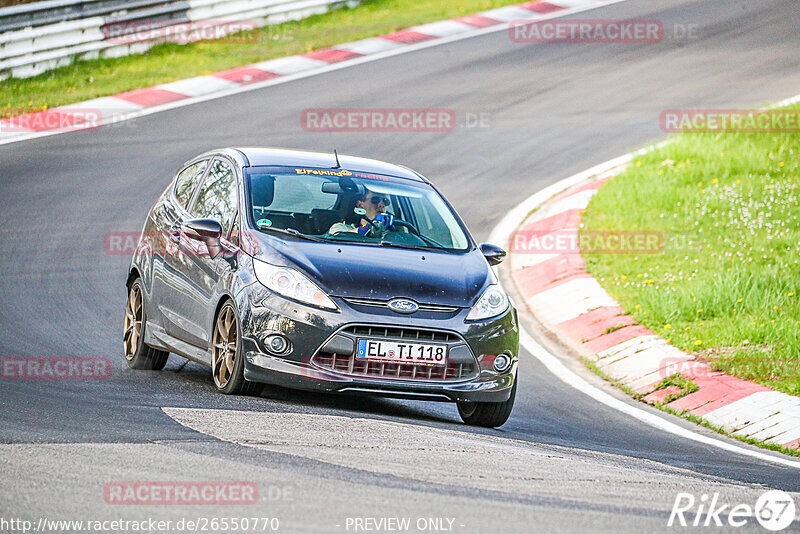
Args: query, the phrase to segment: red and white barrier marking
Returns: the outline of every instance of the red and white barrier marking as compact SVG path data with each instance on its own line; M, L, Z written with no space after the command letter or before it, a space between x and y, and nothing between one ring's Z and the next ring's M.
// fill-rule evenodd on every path
M572 250L550 253L531 253L524 240L530 235L541 236L578 232L581 214L599 187L612 176L607 175L584 181L553 197L522 222L510 238L511 260L514 282L529 307L539 320L589 357L601 371L637 392L644 393L646 403L664 402L669 394L682 392L676 387L653 391L654 387L665 378L677 373L692 381L699 389L666 404L677 411L685 410L735 434L800 449L800 398L771 390L765 386L711 370L706 364L669 344L664 338L636 323L585 269L585 263L579 252Z
M12 142L43 134L65 131L65 126L76 109L91 107L101 109L103 125L139 116L150 108L198 98L229 93L234 89L282 77L321 69L336 64L393 51L419 43L452 38L482 29L504 26L511 21L532 20L589 9L621 0L560 0L549 2L542 0L494 9L473 15L425 24L381 36L344 44L300 55L275 59L220 72L124 93L52 109L44 113L58 113L60 128L37 127L36 113L0 120L0 143ZM88 128L76 120L69 130L79 130ZM31 122L35 122L34 127L26 126Z

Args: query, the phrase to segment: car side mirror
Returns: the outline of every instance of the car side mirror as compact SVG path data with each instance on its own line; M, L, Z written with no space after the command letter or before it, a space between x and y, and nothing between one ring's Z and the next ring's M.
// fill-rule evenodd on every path
M504 259L507 254L505 250L495 245L488 243L483 243L479 245L481 252L487 261L491 265L497 265L501 263Z
M206 244L209 254L212 259L217 257L222 251L222 247L220 241L222 234L222 228L220 222L214 219L194 219L184 222L183 227L184 234L189 238L202 241Z

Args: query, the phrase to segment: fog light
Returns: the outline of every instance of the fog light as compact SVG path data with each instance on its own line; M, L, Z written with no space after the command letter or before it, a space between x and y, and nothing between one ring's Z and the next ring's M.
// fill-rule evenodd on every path
M290 351L290 344L288 340L284 337L278 334L274 334L266 337L264 341L268 350L275 354L283 354Z
M505 354L497 355L494 361L494 369L498 372L504 372L508 370L511 366L512 361L510 357Z

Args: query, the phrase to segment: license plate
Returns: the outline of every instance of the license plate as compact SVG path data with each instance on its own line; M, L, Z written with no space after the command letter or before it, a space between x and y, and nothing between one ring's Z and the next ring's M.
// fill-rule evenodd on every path
M447 349L446 345L430 344L410 343L379 340L359 339L356 357L360 359L399 363L420 363L437 366L446 364L447 356Z

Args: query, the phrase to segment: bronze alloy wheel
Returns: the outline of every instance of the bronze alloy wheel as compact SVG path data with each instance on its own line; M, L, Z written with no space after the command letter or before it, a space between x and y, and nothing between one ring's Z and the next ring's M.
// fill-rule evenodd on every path
M226 303L221 310L216 321L213 338L212 367L213 376L218 389L226 388L234 373L238 339L236 314L232 305Z
M126 360L131 361L136 354L142 334L143 316L142 296L140 286L137 282L130 287L128 301L126 306L123 332L124 350Z
M168 352L147 345L145 341L147 328L147 316L145 310L145 303L141 280L137 278L130 283L123 326L124 355L130 368L145 370L161 370L166 364L169 356Z

